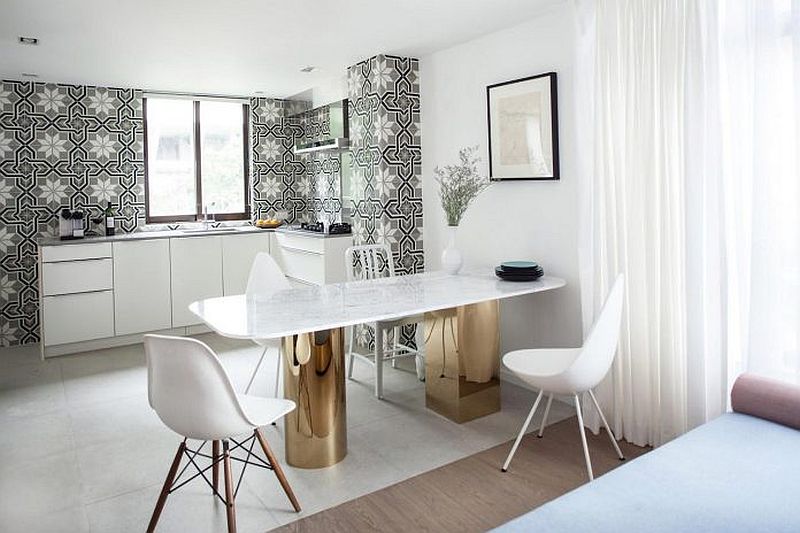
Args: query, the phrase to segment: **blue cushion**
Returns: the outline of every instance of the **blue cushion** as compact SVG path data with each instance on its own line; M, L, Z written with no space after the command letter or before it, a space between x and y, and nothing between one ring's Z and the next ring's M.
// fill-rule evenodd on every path
M500 527L495 531L576 532L606 532L745 531L800 532L800 431L747 415L728 413L550 502Z

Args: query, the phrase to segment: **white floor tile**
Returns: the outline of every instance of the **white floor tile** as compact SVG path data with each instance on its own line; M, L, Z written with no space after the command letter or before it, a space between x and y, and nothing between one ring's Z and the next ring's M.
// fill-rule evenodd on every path
M0 531L138 531L145 528L180 438L163 425L147 403L146 367L141 344L39 361L37 348L0 349ZM263 531L379 489L514 438L535 396L531 392L503 383L503 411L460 426L425 408L425 385L417 379L412 360L402 360L398 370L385 365L383 402L373 397L373 368L357 361L353 380L347 380L348 455L341 463L325 469L309 470L283 466L304 510L296 514L271 471L249 468L236 505L239 531ZM199 478L169 497L158 531L225 531L225 510ZM198 337L217 351L237 390L244 390L262 350L256 344L207 334ZM274 356L269 354L255 379L254 394L272 397L276 370ZM284 459L282 425L266 428L267 437L280 458ZM554 403L550 423L572 414L571 407Z

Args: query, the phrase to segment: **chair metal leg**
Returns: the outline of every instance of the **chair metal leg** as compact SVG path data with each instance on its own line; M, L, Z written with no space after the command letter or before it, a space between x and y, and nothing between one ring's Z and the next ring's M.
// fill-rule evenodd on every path
M268 346L265 346L262 352L258 362L247 386L245 390L245 394L248 394L250 389L252 386L257 375L261 365L263 362L265 357L268 350Z
M276 377L274 393L275 398L279 398L280 382L281 373L282 367L282 350L280 347L277 354Z
M186 440L184 439L179 446L171 466L164 483L147 529L148 533L154 532L156 526L173 483L183 455L186 448Z
M553 399L553 395L551 393L548 398L548 402L547 402L543 417L539 430L538 434L538 438L542 438L544 430L546 424Z
M270 464L283 489L293 506L296 512L301 512L301 507L277 459L268 444L260 429L256 427L255 432L256 437Z
M540 390L540 391L524 423L501 470L501 471L506 472L511 461L534 415L543 395L544 391Z
M376 324L375 331L374 367L375 387L375 396L379 399L383 399L383 385L382 381L383 375L383 361L384 351L383 347L384 337L384 330Z
M350 354L349 361L348 376L347 374L348 379L352 379L355 356L353 355L354 345L354 333L356 326L354 325L349 328L348 339L348 353Z
M589 480L593 481L593 473L584 427L582 414L580 400L578 394L574 394L574 398L576 409L580 434L584 453Z
M420 381L425 381L425 359L424 357L425 343L424 324L418 323L416 326L415 337L417 353L415 359L415 363L417 376Z
M225 481L225 497L228 533L236 533L235 501L234 500L235 496L234 492L232 476L231 461L229 449L229 445L227 440L223 440L223 465Z
M617 442L614 436L594 394L592 390L589 390L588 392L591 398L611 441L612 444L620 460L624 462L625 458L619 447Z
M392 338L393 354L395 355L399 352L400 344L398 334L398 327L394 327L392 330ZM396 368L397 358L393 357L391 360L392 368Z
M219 440L214 440L212 443L212 480L214 494L218 492L219 470Z

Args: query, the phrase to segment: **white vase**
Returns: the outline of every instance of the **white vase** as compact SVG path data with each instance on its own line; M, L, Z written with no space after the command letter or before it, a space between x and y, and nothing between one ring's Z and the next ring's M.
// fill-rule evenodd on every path
M462 254L456 247L456 234L458 226L448 226L448 230L449 234L448 239L448 243L442 254L442 266L445 271L450 274L457 274L461 268L463 263Z

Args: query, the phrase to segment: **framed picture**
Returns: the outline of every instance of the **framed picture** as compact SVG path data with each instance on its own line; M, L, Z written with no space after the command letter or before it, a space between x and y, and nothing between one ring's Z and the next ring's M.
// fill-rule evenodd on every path
M489 145L489 175L492 180L559 180L558 122L557 117L557 76L555 72L538 75L487 86L487 102Z

